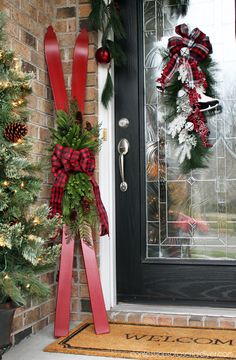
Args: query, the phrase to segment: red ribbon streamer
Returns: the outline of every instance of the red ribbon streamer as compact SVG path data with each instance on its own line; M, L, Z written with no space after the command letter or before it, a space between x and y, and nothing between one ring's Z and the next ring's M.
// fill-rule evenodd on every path
M100 235L102 236L110 233L109 232L108 217L100 196L99 186L93 176L95 168L95 158L92 152L87 148L77 150L57 144L54 149L52 157L52 171L55 178L54 184L51 190L51 198L50 202L51 212L52 215L58 214L62 214L62 201L65 187L68 181L71 172L82 172L87 174L90 178L91 184L92 184L95 197L98 214L100 219L101 231Z

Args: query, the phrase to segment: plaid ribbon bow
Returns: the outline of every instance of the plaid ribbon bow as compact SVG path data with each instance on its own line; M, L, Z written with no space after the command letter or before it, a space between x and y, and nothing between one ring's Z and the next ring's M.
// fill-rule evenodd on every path
M183 24L176 26L175 31L179 36L174 36L169 39L168 44L168 48L171 58L163 70L161 78L157 80L161 82L163 88L173 77L176 72L179 68L181 64L184 64L185 69L187 76L188 86L191 88L195 87L197 82L202 81L203 75L202 71L198 67L198 63L206 58L208 54L212 53L212 46L210 42L209 37L207 36L197 28L193 29L191 33L189 33L189 29L186 24Z
M50 204L52 216L58 213L62 215L62 201L65 187L68 181L71 172L83 172L87 174L90 178L91 184L92 184L96 202L96 205L100 221L101 229L101 236L109 234L109 230L108 219L107 214L101 199L100 194L99 187L93 176L95 168L95 158L92 152L87 148L76 150L57 144L54 149L52 157L52 171L55 178L54 184L51 190L51 195Z

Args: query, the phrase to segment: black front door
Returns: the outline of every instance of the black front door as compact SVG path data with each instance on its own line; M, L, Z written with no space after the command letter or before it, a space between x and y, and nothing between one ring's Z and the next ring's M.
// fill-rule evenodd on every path
M127 55L127 66L115 70L116 147L121 139L127 139L129 143L128 153L124 157L124 176L128 186L127 191L121 191L120 184L119 154L116 148L116 198L117 246L117 285L118 301L142 303L167 303L223 306L235 306L236 302L236 131L235 121L236 117L235 101L236 95L236 59L234 27L234 0L228 0L226 6L224 1L218 0L191 0L188 12L185 18L178 17L167 4L168 0L120 0L121 15L127 34L127 39L121 44ZM159 49L174 32L174 28L180 21L198 27L210 36L218 66L217 79L220 99L223 111L210 117L208 123L211 133L212 153L207 168L193 171L187 175L183 175L173 159L175 155L161 115L164 111L160 104L155 81L161 70ZM129 125L124 121L119 120L123 118L129 119Z

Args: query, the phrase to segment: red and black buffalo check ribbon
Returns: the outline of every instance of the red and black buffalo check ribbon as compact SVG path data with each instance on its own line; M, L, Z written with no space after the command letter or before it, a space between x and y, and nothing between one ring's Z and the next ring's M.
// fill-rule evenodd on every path
M181 64L184 62L187 72L188 84L190 88L195 87L199 80L202 81L202 72L198 67L198 63L206 58L208 54L212 53L212 46L208 37L201 31L197 28L193 29L189 34L189 29L186 24L183 24L176 26L175 31L179 36L174 36L169 39L168 43L168 47L169 53L171 57L170 60L164 68L162 72L162 77L157 81L160 81L164 88L165 84L171 80Z
M92 184L96 202L96 205L100 221L101 229L101 236L109 234L109 230L108 219L106 211L101 199L98 185L93 176L95 168L95 158L92 152L87 148L77 150L57 144L54 149L52 157L52 171L55 178L54 184L51 190L51 198L50 202L51 212L52 216L58 214L62 214L62 201L65 187L68 181L71 172L82 172L87 174L90 178L91 184Z

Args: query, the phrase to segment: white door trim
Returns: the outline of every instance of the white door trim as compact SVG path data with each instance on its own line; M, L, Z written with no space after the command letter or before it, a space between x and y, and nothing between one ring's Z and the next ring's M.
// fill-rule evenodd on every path
M101 97L102 91L107 75L107 66L98 65L98 121L101 126L101 135L102 139L106 134L106 139L103 139L102 144L101 150L99 154L99 183L102 199L108 214L110 232L110 236L100 237L100 269L101 279L104 297L107 311L117 304L116 287L116 250L115 211L115 144L114 99L110 103L108 109L105 109L101 102ZM114 71L112 68L112 76L114 80Z

